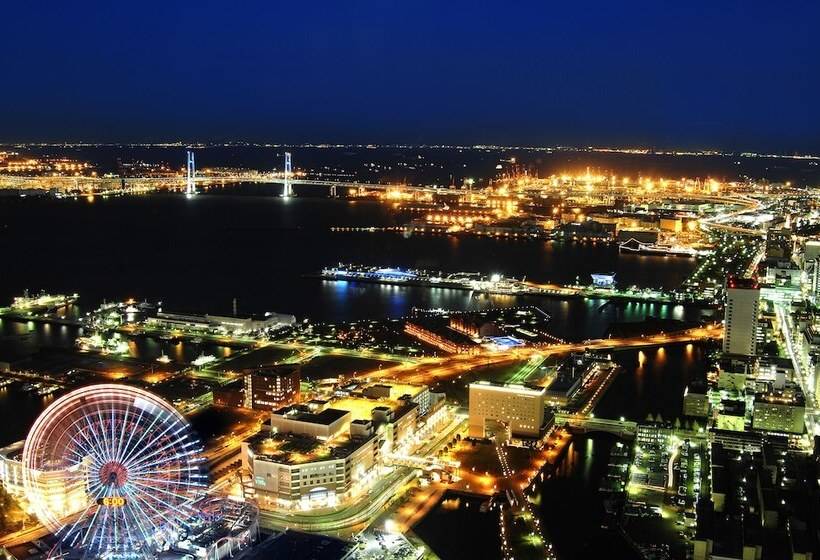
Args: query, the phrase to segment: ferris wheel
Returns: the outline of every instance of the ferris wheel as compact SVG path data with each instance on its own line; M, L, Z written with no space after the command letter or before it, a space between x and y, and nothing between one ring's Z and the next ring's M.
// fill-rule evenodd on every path
M83 550L87 558L145 558L171 540L193 513L191 504L203 494L207 476L202 469L201 446L185 418L169 404L147 391L126 385L103 384L78 389L56 400L36 420L25 442L23 452L24 481L27 497L38 519L69 548Z

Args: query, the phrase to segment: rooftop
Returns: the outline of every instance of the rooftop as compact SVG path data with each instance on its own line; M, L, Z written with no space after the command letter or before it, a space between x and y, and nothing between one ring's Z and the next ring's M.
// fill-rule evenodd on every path
M544 388L530 384L520 384L502 383L483 380L469 384L471 389L474 387L481 389L497 390L503 392L508 392L533 395L533 396L545 394L546 390Z
M257 458L266 459L272 462L289 465L298 465L347 457L376 436L364 437L358 437L340 436L328 442L324 442L313 437L299 434L285 433L270 434L262 432L244 440Z
M744 289L755 290L759 289L759 285L756 278L746 278L735 276L729 276L727 279L727 288L732 289Z
M334 399L331 406L350 412L353 420L371 420L373 415L373 410L380 407L384 407L391 410L395 413L399 413L407 406L405 402L393 399L381 398L372 398L351 396Z
M243 373L256 375L262 377L278 377L300 372L301 367L297 364L281 364L283 365L268 366L256 368L245 369Z
M296 405L281 408L273 412L273 416L282 416L292 420L315 424L326 425L330 425L341 419L349 413L347 410L336 408L327 408L318 412L312 412L303 407Z

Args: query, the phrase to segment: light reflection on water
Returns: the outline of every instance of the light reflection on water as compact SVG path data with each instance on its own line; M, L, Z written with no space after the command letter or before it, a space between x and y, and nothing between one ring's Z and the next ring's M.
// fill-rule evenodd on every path
M631 420L644 421L648 414L656 415L660 414L666 419L673 419L682 415L683 397L684 389L690 381L705 378L707 366L706 359L706 348L702 343L671 344L655 349L622 351L613 353L613 360L620 364L622 369L600 401L596 406L594 412L597 417L616 418L623 416Z

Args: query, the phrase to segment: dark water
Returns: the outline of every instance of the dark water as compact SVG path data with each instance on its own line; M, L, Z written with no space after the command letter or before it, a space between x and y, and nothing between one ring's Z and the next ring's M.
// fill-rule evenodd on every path
M553 477L543 481L536 495L539 502L541 518L560 558L570 560L584 560L588 558L613 558L624 559L639 558L619 534L600 528L604 517L604 507L602 497L598 490L602 478L606 473L611 451L619 439L605 432L574 436ZM705 378L707 348L700 344L675 344L660 349L644 351L619 351L613 357L624 369L594 410L596 417L615 418L624 417L642 422L647 414L660 415L669 421L682 415L682 400L684 388L690 380Z
M496 560L500 558L499 514L497 509L484 512L480 511L481 504L488 498L466 496L448 492L437 506L413 527L413 531L423 539L442 560L458 560L464 558L480 560Z
M33 392L21 391L21 384L14 384L0 389L0 432L0 447L23 440L39 414L58 396L54 395L40 396Z
M330 226L393 225L394 217L379 203L311 198L284 199L268 196L222 194L203 194L191 199L172 194L122 198L65 200L43 199L10 199L0 203L0 249L9 273L0 278L0 302L8 301L26 288L57 293L78 292L85 310L105 300L133 298L163 301L167 310L230 313L234 297L241 313L276 311L323 320L405 315L412 307L467 309L534 302L560 315L569 304L539 298L477 297L465 291L406 288L304 279L302 275L341 262L500 273L540 281L566 282L587 281L592 271L615 271L621 285L677 287L695 266L693 260L621 255L613 245L530 241L500 241L484 238L437 236L405 236L393 233L333 233ZM658 306L645 312L674 316L682 311ZM626 315L639 315L645 311L635 308Z
M538 504L538 510L549 539L553 542L558 557L564 560L585 560L591 558L609 558L627 560L640 558L627 544L620 535L600 527L606 513L598 490L599 484L606 473L611 451L618 441L615 436L599 433L574 437L554 475L541 484L534 497Z
M623 370L613 382L594 410L595 416L614 419L620 417L641 422L650 414L654 416L661 415L663 419L670 421L682 416L684 390L689 382L696 379L704 379L707 368L707 349L703 344L672 344L663 347L637 351L622 351L613 354L613 359L622 366Z

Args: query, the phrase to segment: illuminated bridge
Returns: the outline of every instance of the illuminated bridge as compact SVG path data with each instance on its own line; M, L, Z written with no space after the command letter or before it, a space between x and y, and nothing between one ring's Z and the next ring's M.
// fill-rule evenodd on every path
M574 414L559 412L555 414L555 426L568 426L572 429L579 431L590 432L606 432L611 433L620 437L634 437L637 431L637 423L632 421L595 418L596 417L590 415Z
M116 193L126 191L152 190L161 188L186 190L188 185L187 179L184 175L164 177L103 177L27 176L0 175L0 188L76 190L97 194ZM263 173L250 172L225 175L215 175L199 174L192 180L196 187L245 183L274 184L287 184L329 188L333 193L336 188L374 190L388 190L397 189L410 192L434 192L450 194L463 193L461 190L428 186L418 186L401 184L375 183L311 178L304 176L286 178L282 172Z

